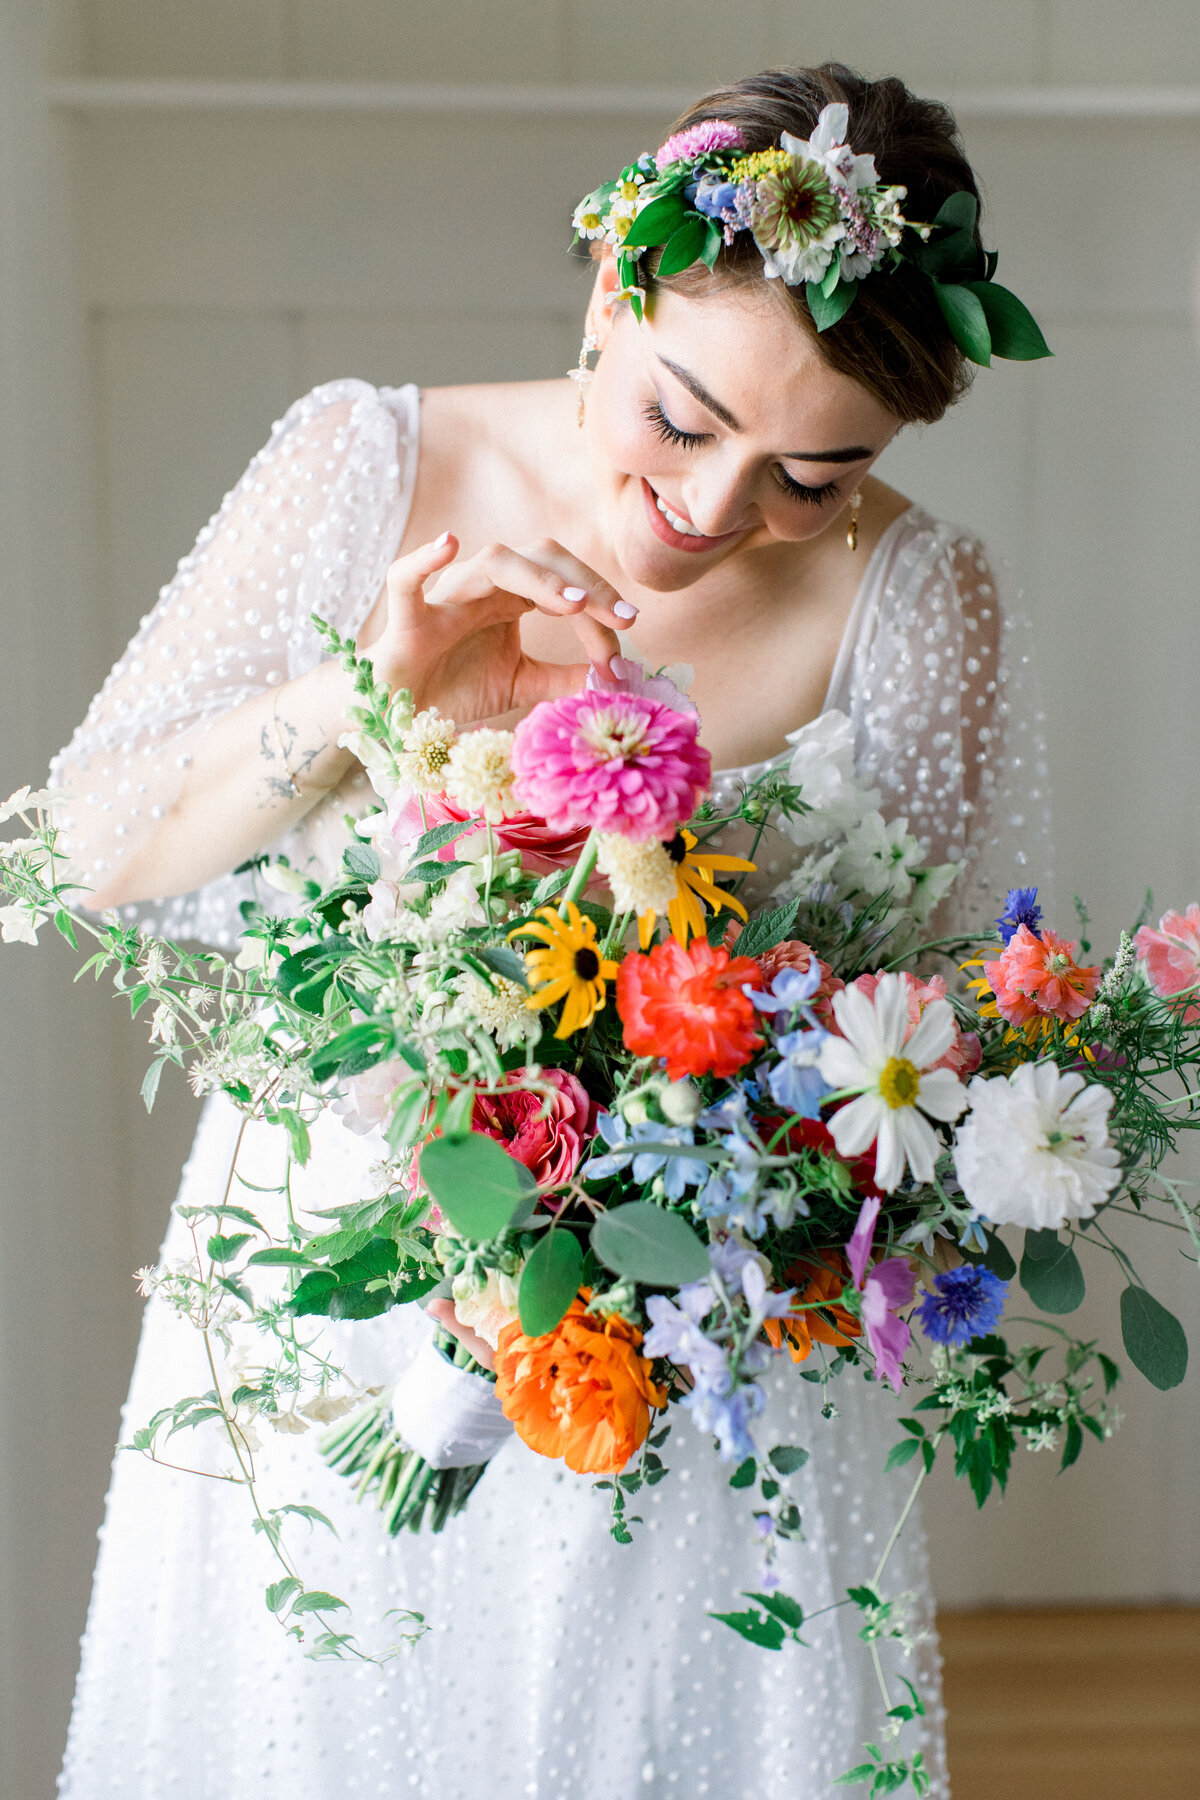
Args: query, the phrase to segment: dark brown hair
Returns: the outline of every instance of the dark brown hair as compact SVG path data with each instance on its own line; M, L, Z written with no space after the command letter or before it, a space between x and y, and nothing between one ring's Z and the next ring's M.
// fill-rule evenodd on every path
M944 104L915 97L898 77L870 81L842 64L826 63L817 67L767 70L710 93L687 110L670 128L671 134L709 119L720 118L740 128L749 152L778 146L782 131L804 140L811 136L823 107L838 102L848 106L847 140L859 154L873 154L880 182L905 186L904 214L915 221L932 222L945 198L959 190L980 198L952 113ZM935 422L968 388L973 371L947 330L929 280L905 262L899 269L867 275L844 319L817 335L801 289L773 282L790 300L827 364L857 381L903 422ZM698 296L715 283L762 281L762 258L749 233L741 232L722 251L712 273L699 263L660 284L672 290Z

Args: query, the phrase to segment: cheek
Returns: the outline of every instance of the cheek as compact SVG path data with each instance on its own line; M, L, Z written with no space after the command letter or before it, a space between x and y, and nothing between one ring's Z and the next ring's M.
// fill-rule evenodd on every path
M593 439L602 459L617 474L637 477L654 475L679 466L679 451L664 443L643 414L649 399L641 384L623 379L618 371L598 373L586 396L587 419L593 430Z

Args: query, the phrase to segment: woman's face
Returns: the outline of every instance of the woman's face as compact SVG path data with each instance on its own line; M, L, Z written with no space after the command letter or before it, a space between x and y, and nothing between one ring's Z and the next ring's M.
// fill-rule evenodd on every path
M726 560L750 548L813 539L830 525L899 427L899 420L863 387L823 362L787 299L764 284L722 288L700 299L661 290L653 297L652 314L639 326L625 302L616 305L586 402L586 423L594 470L604 495L610 543L628 577L651 590L670 591L686 587ZM602 266L597 297L608 283Z

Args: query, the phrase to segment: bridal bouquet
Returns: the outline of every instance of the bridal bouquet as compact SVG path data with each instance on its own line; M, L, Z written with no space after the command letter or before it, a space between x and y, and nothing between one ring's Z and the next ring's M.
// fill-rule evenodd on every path
M887 1558L921 1483L944 1451L981 1504L1006 1482L1015 1447L1058 1450L1064 1467L1112 1430L1116 1361L1059 1325L1085 1294L1079 1250L1113 1257L1125 1278L1119 1325L1128 1360L1162 1389L1183 1379L1188 1352L1181 1325L1139 1281L1116 1228L1131 1216L1174 1227L1194 1261L1200 1254L1200 1209L1161 1168L1182 1131L1199 1123L1193 1074L1200 1063L1200 908L1137 929L1104 961L1046 924L1034 888L1010 891L987 938L935 938L932 922L956 869L924 866L918 842L855 775L850 721L828 713L792 736L793 757L716 806L695 712L672 677L623 662L581 694L540 705L513 731L466 729L385 690L326 627L357 683L350 744L370 774L379 804L352 828L338 880L324 885L282 860L259 860L237 960L190 952L80 911L47 796L21 791L0 816L23 818L30 836L0 845L3 938L34 942L42 921L98 943L91 962L152 1017L148 1107L164 1062L189 1063L193 1083L284 1129L301 1164L321 1112L379 1141L373 1189L273 1233L234 1196L191 1217L196 1258L141 1278L228 1350L240 1332L259 1340L206 1394L185 1396L137 1431L133 1447L152 1457L171 1433L214 1419L225 1431L283 1573L267 1600L314 1654L338 1654L354 1641L329 1620L343 1602L305 1587L281 1545L288 1507L261 1507L253 1477L254 1426L327 1427L322 1450L395 1529L445 1525L486 1471L478 1456L424 1452L411 1393L349 1391L304 1319L368 1320L398 1305L447 1299L494 1373L443 1332L431 1354L493 1380L501 1413L531 1449L599 1479L618 1540L630 1540L638 1491L669 1476L663 1447L675 1419L713 1439L762 1551L759 1586L719 1620L767 1651L800 1641L804 1603L781 1590L776 1550L802 1527L789 1481L809 1458L806 1446L773 1440L762 1376L774 1361L820 1387L864 1375L914 1396L887 1466L913 1465L913 1491L890 1545L847 1596L883 1681L879 1641L905 1638L903 1608L886 1593ZM754 917L739 895L767 832L791 840L793 871ZM929 1784L920 1760L877 1747L842 1779L880 1793ZM1035 1310L1032 1342L1002 1329L1014 1282ZM893 1736L923 1708L908 1683L890 1714ZM1021 1234L1019 1267L1003 1229Z

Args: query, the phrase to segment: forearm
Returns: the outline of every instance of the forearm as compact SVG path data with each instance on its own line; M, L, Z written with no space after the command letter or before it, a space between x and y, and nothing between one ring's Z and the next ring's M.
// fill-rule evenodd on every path
M338 786L354 763L350 751L338 747L346 707L354 701L351 679L336 662L327 661L295 680L249 700L206 727L198 727L178 742L190 757L179 792L165 815L88 901L98 909L190 891L238 866L299 822L323 796Z

